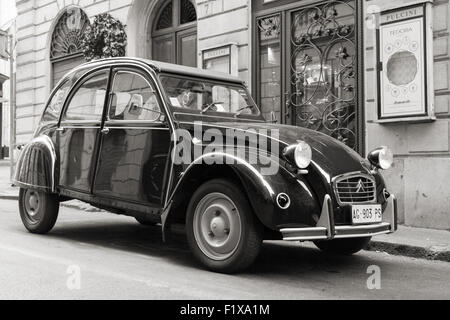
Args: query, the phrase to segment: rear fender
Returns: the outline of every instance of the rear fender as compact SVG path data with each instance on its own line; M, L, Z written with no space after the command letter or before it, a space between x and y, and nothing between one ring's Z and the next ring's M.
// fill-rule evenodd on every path
M43 135L33 139L30 143L29 143L23 147L17 162L13 183L24 188L31 188L47 192L54 193L56 192L55 181L55 174L56 154L54 144L48 136Z

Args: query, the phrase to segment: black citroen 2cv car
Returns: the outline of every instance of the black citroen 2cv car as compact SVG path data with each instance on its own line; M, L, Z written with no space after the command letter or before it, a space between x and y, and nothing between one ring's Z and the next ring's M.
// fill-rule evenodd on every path
M19 207L22 221L29 232L41 234L49 232L57 221L59 202L78 199L114 213L132 216L142 224L161 224L163 237L171 224L183 224L192 253L209 269L221 272L235 272L249 266L257 256L263 240L312 241L322 250L335 253L350 254L361 250L374 235L394 232L396 228L396 199L387 189L379 169L388 169L392 163L392 154L388 148L381 147L371 152L366 159L335 139L315 131L265 121L241 80L231 76L197 69L134 58L119 58L102 60L81 65L65 76L52 92L32 141L23 147L16 168L14 183L20 187Z

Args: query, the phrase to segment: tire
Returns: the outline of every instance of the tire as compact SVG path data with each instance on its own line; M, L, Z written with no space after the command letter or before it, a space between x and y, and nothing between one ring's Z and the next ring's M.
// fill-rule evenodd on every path
M347 255L351 255L358 252L364 248L370 243L371 237L362 237L360 238L355 238L337 239L326 241L314 241L314 244L320 249L325 252L329 253Z
M19 210L21 219L25 227L29 232L37 234L46 234L54 227L59 213L59 201L57 195L31 189L25 189L21 188L19 194Z
M135 220L140 224L144 226L154 226L158 224L157 222L151 220L135 217Z
M187 209L186 224L187 241L195 257L208 269L215 272L232 273L243 270L251 265L259 254L263 238L263 226L255 216L245 194L236 184L224 179L215 179L207 182L200 186L193 195Z

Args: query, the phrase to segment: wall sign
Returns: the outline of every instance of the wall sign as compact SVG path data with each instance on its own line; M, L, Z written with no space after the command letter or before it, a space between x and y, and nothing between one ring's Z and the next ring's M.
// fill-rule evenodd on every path
M415 118L422 118L430 116L428 83L429 77L429 68L427 60L427 43L428 35L426 13L426 4L393 10L381 13L380 20L380 27L377 34L378 60L378 85L379 99L378 114L379 120L395 120L401 118L405 120Z
M203 57L203 69L217 71L230 74L232 73L231 66L231 45L227 45L222 47L204 50L202 55Z

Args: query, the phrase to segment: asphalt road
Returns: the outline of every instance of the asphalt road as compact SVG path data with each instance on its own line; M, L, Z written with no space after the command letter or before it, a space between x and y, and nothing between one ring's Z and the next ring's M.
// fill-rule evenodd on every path
M202 270L181 239L163 244L159 227L142 227L131 218L104 213L94 213L66 208L60 209L60 216L56 226L50 234L44 236L32 235L25 230L20 220L16 201L0 200L0 299L401 299L450 299L450 263L393 256L383 253L364 251L352 257L327 256L309 244L274 242L265 243L261 254L254 265L244 273L233 275L218 274ZM368 289L367 282L372 273L366 273L371 265L371 270L380 269L380 289Z

